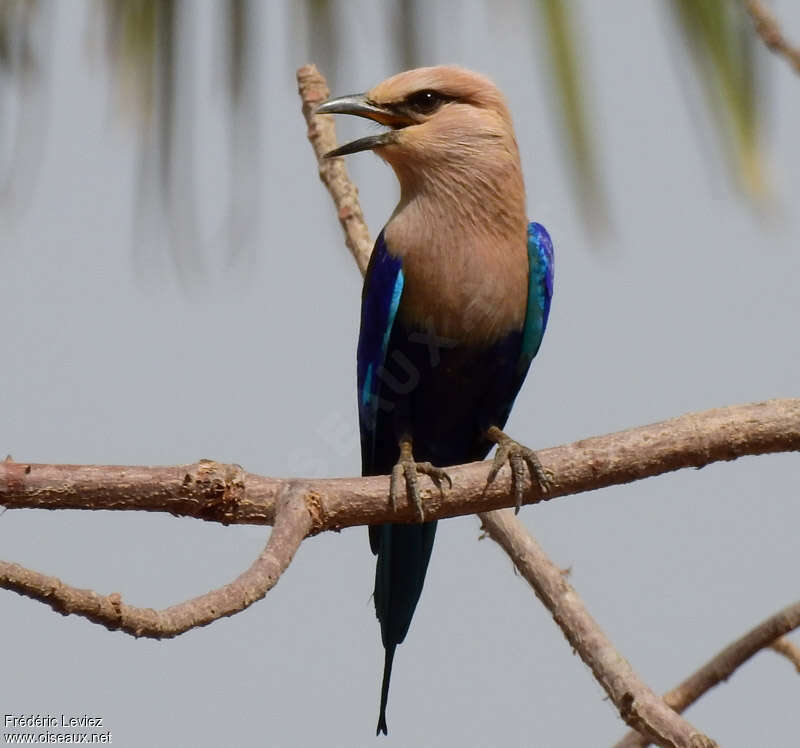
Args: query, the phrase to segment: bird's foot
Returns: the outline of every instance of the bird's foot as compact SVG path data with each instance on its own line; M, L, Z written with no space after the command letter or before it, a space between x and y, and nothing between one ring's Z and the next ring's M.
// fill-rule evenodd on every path
M533 483L537 484L541 495L545 495L549 490L552 476L544 469L537 455L533 450L518 443L497 427L492 425L487 432L487 438L496 443L498 447L487 479L486 488L493 482L502 466L508 461L512 474L512 482L515 498L515 513L518 513L522 504L524 481L524 466L527 465Z
M416 507L420 521L424 521L424 511L418 485L418 474L424 474L428 476L443 496L444 494L443 482L447 481L449 488L452 488L452 480L446 471L433 465L429 462L414 462L411 439L402 439L400 443L400 456L392 471L390 481L390 499L393 511L397 509L397 499L400 489L401 480L405 480L405 486L408 499Z

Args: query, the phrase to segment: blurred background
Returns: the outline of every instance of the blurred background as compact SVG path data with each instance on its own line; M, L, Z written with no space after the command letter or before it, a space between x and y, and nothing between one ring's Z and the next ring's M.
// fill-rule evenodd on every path
M530 216L548 226L556 247L556 288L548 334L509 422L509 431L526 445L545 447L712 407L799 394L800 77L758 40L742 3L735 0L421 2L196 0L0 0L0 310L4 338L0 384L0 451L24 462L172 465L208 456L268 475L349 476L360 471L354 387L360 284L305 136L293 71L304 62L317 62L336 95L364 90L403 68L455 62L490 75L508 96L524 163ZM0 713L100 715L116 746L373 745L383 653L370 598L374 565L363 527L307 540L275 591L243 613L167 642L138 641L2 591ZM528 507L520 515L572 582L625 657L653 688L665 691L762 618L792 601L797 527L797 455L745 459ZM395 664L388 717L391 745L608 745L624 728L604 694L499 549L480 537L477 519L467 516L442 523L420 607ZM230 581L258 555L269 531L140 513L16 511L0 515L0 556L104 594L117 591L131 604L161 608ZM765 651L689 711L690 720L724 745L796 745L800 683L788 661ZM398 195L394 176L377 158L364 153L348 159L373 234L389 216ZM800 44L800 5L779 0L769 4L789 38ZM371 125L341 118L340 139L362 135Z

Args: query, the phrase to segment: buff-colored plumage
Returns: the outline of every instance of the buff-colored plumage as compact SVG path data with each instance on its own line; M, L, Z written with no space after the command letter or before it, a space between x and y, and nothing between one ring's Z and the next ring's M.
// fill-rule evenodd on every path
M377 85L366 94L375 105L392 105L418 90L433 89L454 99L437 111L395 131L392 143L374 150L393 167L401 187L400 201L384 231L391 251L402 256L407 286L399 313L402 320L432 328L439 335L479 344L493 341L510 330L523 327L528 281L525 192L517 144L505 98L490 80L483 76L454 66L440 66L403 72Z

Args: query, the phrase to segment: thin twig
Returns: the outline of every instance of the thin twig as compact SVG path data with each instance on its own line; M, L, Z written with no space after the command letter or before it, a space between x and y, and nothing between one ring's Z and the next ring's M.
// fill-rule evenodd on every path
M78 615L112 630L119 630L133 636L161 639L172 638L194 628L207 625L222 617L234 615L264 597L274 586L291 561L298 547L311 530L312 522L301 492L289 488L278 512L266 546L254 563L234 581L218 589L159 611L125 604L119 592L103 596L91 590L69 586L57 578L28 570L16 564L0 561L0 585L27 597L39 600L63 615Z
M717 744L698 731L671 709L640 679L604 633L559 569L546 555L539 545L508 509L479 514L484 529L507 553L519 571L529 583L539 599L550 612L572 647L590 668L595 677L606 691L625 722L660 745L675 746L711 747Z
M754 23L756 31L768 48L787 59L797 73L800 74L800 47L793 46L784 37L777 19L764 4L761 0L746 0L746 8Z
M771 644L769 648L782 655L792 663L799 674L800 672L800 648L783 635Z
M337 147L333 115L314 115L315 108L330 96L327 83L313 64L298 68L297 75L298 88L302 101L302 111L308 126L308 138L317 157L319 175L333 199L345 237L346 245L352 254L361 273L365 274L372 248L372 242L358 199L358 190L349 178L342 158L325 159L323 155Z
M770 647L779 638L800 626L800 602L796 602L769 617L725 648L684 681L663 696L663 701L677 712L682 712L712 688L728 678L744 663L761 650ZM636 732L629 732L616 744L614 748L642 748L649 745L648 741Z

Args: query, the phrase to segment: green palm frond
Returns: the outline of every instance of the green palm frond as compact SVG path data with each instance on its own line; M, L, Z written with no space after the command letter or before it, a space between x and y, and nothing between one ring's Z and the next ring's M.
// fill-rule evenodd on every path
M258 171L253 157L254 147L260 142L259 88L256 84L258 77L254 68L252 54L259 40L254 31L256 24L256 6L261 0L227 0L227 5L224 9L227 21L227 86L230 104L229 119L229 147L230 181L227 217L227 237L229 266L235 264L243 258L248 250L252 250L251 233L259 206Z
M396 10L397 14L398 44L399 49L400 69L404 70L413 68L422 64L422 57L420 48L418 6L417 0L397 0Z
M309 32L308 37L308 43L313 57L324 69L328 70L329 82L335 81L335 72L338 62L339 48L336 21L336 13L332 0L306 0L306 13Z
M756 38L740 3L729 0L672 0L672 8L680 29L683 33L704 86L710 109L718 126L731 168L743 190L751 197L763 197L768 193L759 143L760 123L758 114L760 110L759 89L756 84L755 53Z
M126 113L140 118L141 123L146 126L151 122L154 110L158 42L159 0L101 0L106 30L106 52L114 81L117 103Z
M31 40L31 27L40 8L38 0L1 0L0 5L0 71L4 70L11 73L20 73L25 76L34 70L36 61Z
M234 107L240 105L246 70L247 46L249 38L246 27L247 21L247 0L228 0L227 14L228 46L228 90Z
M92 0L105 28L106 61L111 72L111 89L118 106L134 120L139 134L141 157L139 194L151 201L153 211L172 221L170 244L176 235L184 235L183 247L193 245L191 191L194 117L191 111L192 76L200 73L183 58L198 36L192 20L198 12L192 0ZM661 5L672 15L694 66L715 125L715 141L721 142L731 172L746 194L756 198L769 194L760 144L761 87L756 78L756 37L740 0L669 0ZM546 59L562 124L565 151L571 167L576 201L584 221L594 229L608 226L610 219L593 123L580 25L575 3L568 0L537 0L535 7L544 30ZM264 25L263 0L221 0L214 6L216 43L224 52L230 138L231 183L229 224L240 223L257 214L255 180L246 176L254 163L252 147L259 135L259 87L255 50L263 48ZM57 3L36 0L0 0L0 82L21 101L36 89L37 68L47 69L47 44L33 30ZM305 0L290 6L305 17L311 56L325 68L334 87L344 28L338 17L345 3L332 0ZM408 68L423 64L421 43L428 10L420 0L385 0L390 17L385 40L397 51L399 67ZM4 166L0 189L19 189L20 181ZM0 135L12 143L13 127L0 120ZM170 215L176 205L182 206L182 220ZM529 5L530 0L504 0L509 4ZM29 135L30 127L16 127L18 134ZM0 154L2 163L15 161ZM232 248L245 242L231 240Z
M0 210L4 223L20 214L29 201L43 153L43 141L48 123L43 111L47 95L46 81L50 78L52 56L50 42L54 9L53 3L43 3L39 0L0 0L0 115ZM6 108L7 100L15 100L16 106Z
M575 186L582 214L587 223L595 227L605 227L609 221L603 186L599 175L593 139L588 125L582 76L570 3L563 0L539 0L539 5L549 46L549 66L555 90L560 103Z

